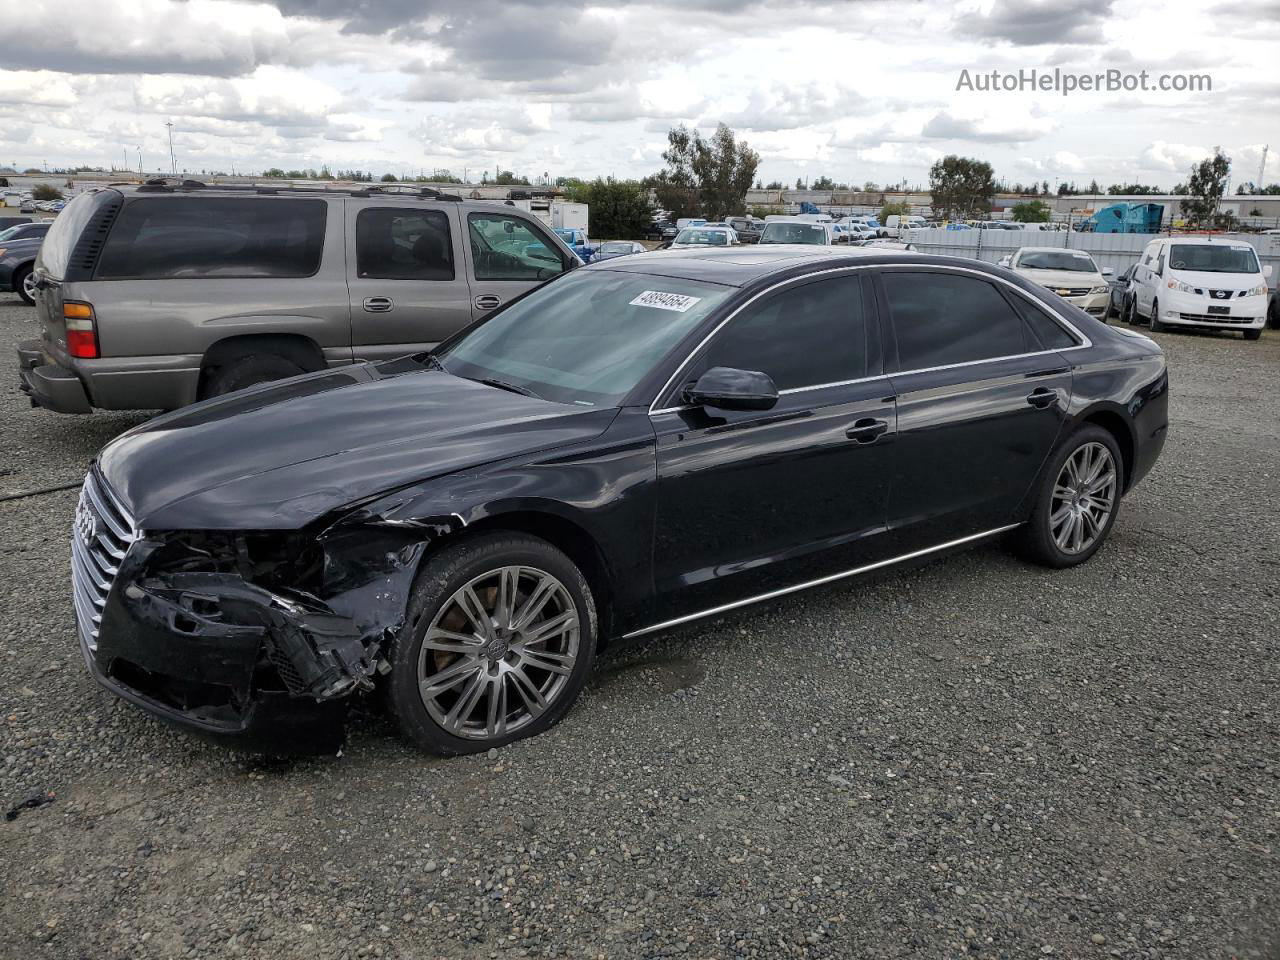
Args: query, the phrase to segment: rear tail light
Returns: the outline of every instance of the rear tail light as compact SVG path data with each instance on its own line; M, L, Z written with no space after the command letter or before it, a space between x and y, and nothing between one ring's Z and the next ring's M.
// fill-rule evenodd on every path
M96 332L95 316L90 304L78 302L65 302L63 308L68 353L74 358L94 359L100 356Z

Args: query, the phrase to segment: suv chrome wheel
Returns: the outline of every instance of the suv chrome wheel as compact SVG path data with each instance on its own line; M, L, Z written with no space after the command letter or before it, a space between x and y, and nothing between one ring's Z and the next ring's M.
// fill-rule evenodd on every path
M30 301L34 301L38 290L36 283L36 279L33 271L29 271L24 277L22 281L22 290L26 298Z
M1059 549L1069 554L1077 554L1089 549L1104 531L1115 504L1118 475L1115 462L1110 450L1100 442L1090 442L1081 446L1067 458L1054 484L1049 517L1050 531Z
M470 580L441 605L423 637L417 671L419 694L430 716L446 733L466 739L484 740L502 738L535 721L558 699L568 682L579 654L580 627L577 609L563 582L544 570L524 565L499 567Z

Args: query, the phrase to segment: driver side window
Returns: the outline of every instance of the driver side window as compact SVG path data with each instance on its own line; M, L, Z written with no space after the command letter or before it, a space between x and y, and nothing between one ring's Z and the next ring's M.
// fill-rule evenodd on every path
M564 272L565 264L553 242L522 218L496 213L473 213L468 215L469 236L476 280L511 280L518 281L545 280Z

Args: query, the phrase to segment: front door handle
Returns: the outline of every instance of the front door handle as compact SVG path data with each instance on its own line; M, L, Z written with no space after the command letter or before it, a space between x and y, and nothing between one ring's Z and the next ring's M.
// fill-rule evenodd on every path
M391 298L382 296L364 298L363 303L364 311L373 313L384 312L390 312L393 308L393 302Z
M858 420L846 430L846 437L860 443L872 443L889 429L886 421L870 418L864 418Z
M480 295L475 297L473 303L476 308L482 310L493 310L501 304L501 300L499 296L493 295Z
M1026 399L1028 404L1040 409L1044 409L1054 406L1057 402L1058 396L1056 391L1044 388L1038 388L1029 394Z

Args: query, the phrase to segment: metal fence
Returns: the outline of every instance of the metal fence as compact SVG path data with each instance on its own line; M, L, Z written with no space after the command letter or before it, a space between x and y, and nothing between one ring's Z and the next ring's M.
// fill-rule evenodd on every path
M1141 234L1101 234L1064 231L964 230L922 229L907 232L904 238L919 252L973 258L993 263L1025 246L1073 248L1090 253L1101 268L1112 267L1118 275L1135 262L1147 245L1157 235ZM1222 234L1222 240L1247 243L1255 247L1262 265L1272 265L1272 281L1280 272L1280 236L1252 234Z

